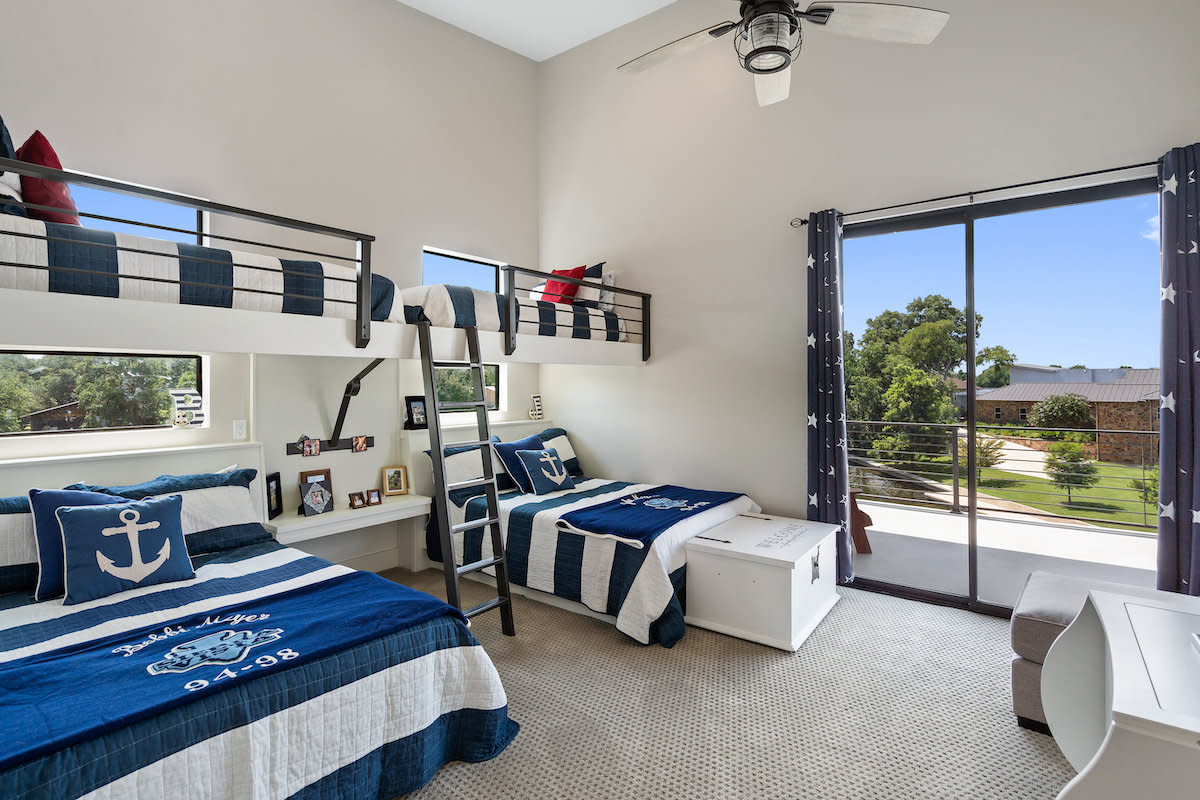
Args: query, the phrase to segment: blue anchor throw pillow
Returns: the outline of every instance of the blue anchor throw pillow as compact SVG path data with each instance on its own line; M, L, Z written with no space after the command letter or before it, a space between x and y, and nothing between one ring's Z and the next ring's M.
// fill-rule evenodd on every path
M62 534L65 562L66 605L81 603L136 588L191 579L195 575L187 549L181 523L182 499L179 494L142 501L95 506L60 507L57 512Z
M520 461L535 494L541 495L556 491L576 488L555 448L540 450L517 450L516 455Z

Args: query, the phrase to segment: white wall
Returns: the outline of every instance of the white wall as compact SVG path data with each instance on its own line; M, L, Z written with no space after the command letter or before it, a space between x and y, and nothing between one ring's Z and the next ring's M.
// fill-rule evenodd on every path
M404 286L419 284L422 247L430 245L518 263L537 264L537 88L535 63L390 0L205 0L134 0L25 2L0 0L6 35L0 51L0 110L18 146L36 128L47 135L67 167L374 235L373 268ZM311 465L282 455L283 442L304 432L328 437L344 384L361 365L358 359L260 359L253 370L246 356L215 357L212 428L203 432L30 437L0 441L0 458L230 440L232 419L251 418L251 371L258 395L256 438L264 442L268 469L284 472L285 506L295 508L294 473ZM402 387L394 361L369 378L350 413L347 431L373 433L381 444L368 456L332 455L337 493L376 484L379 466L401 459L399 395L421 393L420 373L409 363ZM520 415L537 386L537 367L515 369ZM251 350L254 329L244 334Z
M569 431L589 471L630 479L746 489L768 510L803 515L805 480L805 233L789 228L789 219L831 206L850 211L1157 159L1167 148L1200 140L1200 50L1193 45L1200 7L1194 0L1158 0L1131 7L1115 0L981 2L946 0L930 3L953 14L939 41L927 48L871 43L807 30L788 101L762 110L755 105L752 79L739 69L727 39L638 75L619 74L614 67L667 41L731 15L729 0L685 0L547 62L540 69L541 252L543 263L608 260L622 284L654 293L654 357L647 368L542 367L541 384L548 414Z

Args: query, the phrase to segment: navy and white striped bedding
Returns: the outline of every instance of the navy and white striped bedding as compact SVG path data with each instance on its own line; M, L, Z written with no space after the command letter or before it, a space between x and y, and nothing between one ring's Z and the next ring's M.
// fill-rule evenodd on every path
M407 590L269 541L197 559L196 579L135 590L69 607L55 602L29 603L23 595L0 595L0 719L16 718L15 691L4 691L3 682L36 674L44 666L52 683L74 656L125 658L139 671L150 658L162 658L206 623L227 626L274 625L311 607L307 643L328 637L344 649L285 665L286 635L240 656L226 654L197 668L161 676L179 682L227 680L219 692L200 686L188 701L138 720L136 714L44 754L31 747L24 758L10 754L0 775L0 796L7 798L116 798L142 795L223 798L327 797L388 798L419 788L448 760L483 761L498 754L517 732L507 714L507 698L491 662L458 615L438 614L415 625L380 623L379 637L358 641L342 638L337 620L348 604L321 603L341 591L363 592L365 581L376 602L387 603ZM36 707L54 725L56 703L79 702L77 697L49 696ZM249 617L265 609L281 609L275 618ZM125 696L134 705L142 699L134 694ZM105 683L98 691L121 691Z
M581 478L574 489L539 496L515 493L500 496L499 511L511 582L581 603L590 609L616 617L616 628L642 644L659 643L669 648L684 635L684 612L679 595L683 587L686 540L742 513L758 511L759 507L744 495L683 520L659 534L648 546L637 548L612 538L574 533L557 529L556 523L563 514L655 488L651 485ZM456 534L455 551L460 563L477 561L493 554L486 528ZM476 497L461 508L450 506L451 525L481 517L486 513L486 498Z
M447 285L430 285L407 288L399 291L399 300L388 319L408 323L429 322L432 326L460 328L474 326L483 331L503 331L503 295L467 287ZM612 311L603 310L593 305L556 303L544 301L518 303L517 333L580 339L602 339L608 341L627 341L625 320Z
M356 318L356 269L354 265L279 258L118 233L0 214L0 289L19 289L350 319ZM391 280L372 274L372 320L386 319L391 309L395 286Z

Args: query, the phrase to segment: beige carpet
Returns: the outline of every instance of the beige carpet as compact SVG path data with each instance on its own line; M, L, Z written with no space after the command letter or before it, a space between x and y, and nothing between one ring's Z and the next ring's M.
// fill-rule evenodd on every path
M691 627L675 648L641 647L605 623L518 597L515 604L517 637L501 635L498 612L476 619L473 630L494 660L508 693L511 715L523 728L506 752L488 763L447 765L414 798L783 798L902 800L933 798L1053 798L1074 773L1049 737L1019 729L1010 711L1008 623L1002 620L855 590L841 590L843 598L796 655ZM392 572L386 576L442 596L441 572ZM466 602L482 601L488 589L464 583Z

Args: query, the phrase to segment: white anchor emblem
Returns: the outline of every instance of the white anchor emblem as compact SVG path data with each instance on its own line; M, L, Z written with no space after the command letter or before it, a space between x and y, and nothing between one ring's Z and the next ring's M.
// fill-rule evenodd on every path
M96 557L100 570L118 578L138 583L155 572L170 556L170 539L166 541L153 562L142 562L139 535L141 531L159 528L159 522L155 521L139 525L140 513L133 509L124 509L119 514L119 518L125 525L101 529L101 533L105 536L125 535L128 539L132 553L130 566L118 567L113 560L107 557L100 551L96 550Z
M538 460L545 463L551 468L549 472L546 467L542 467L542 474L552 481L557 485L561 485L567 477L567 474L561 463L552 455L547 451Z

